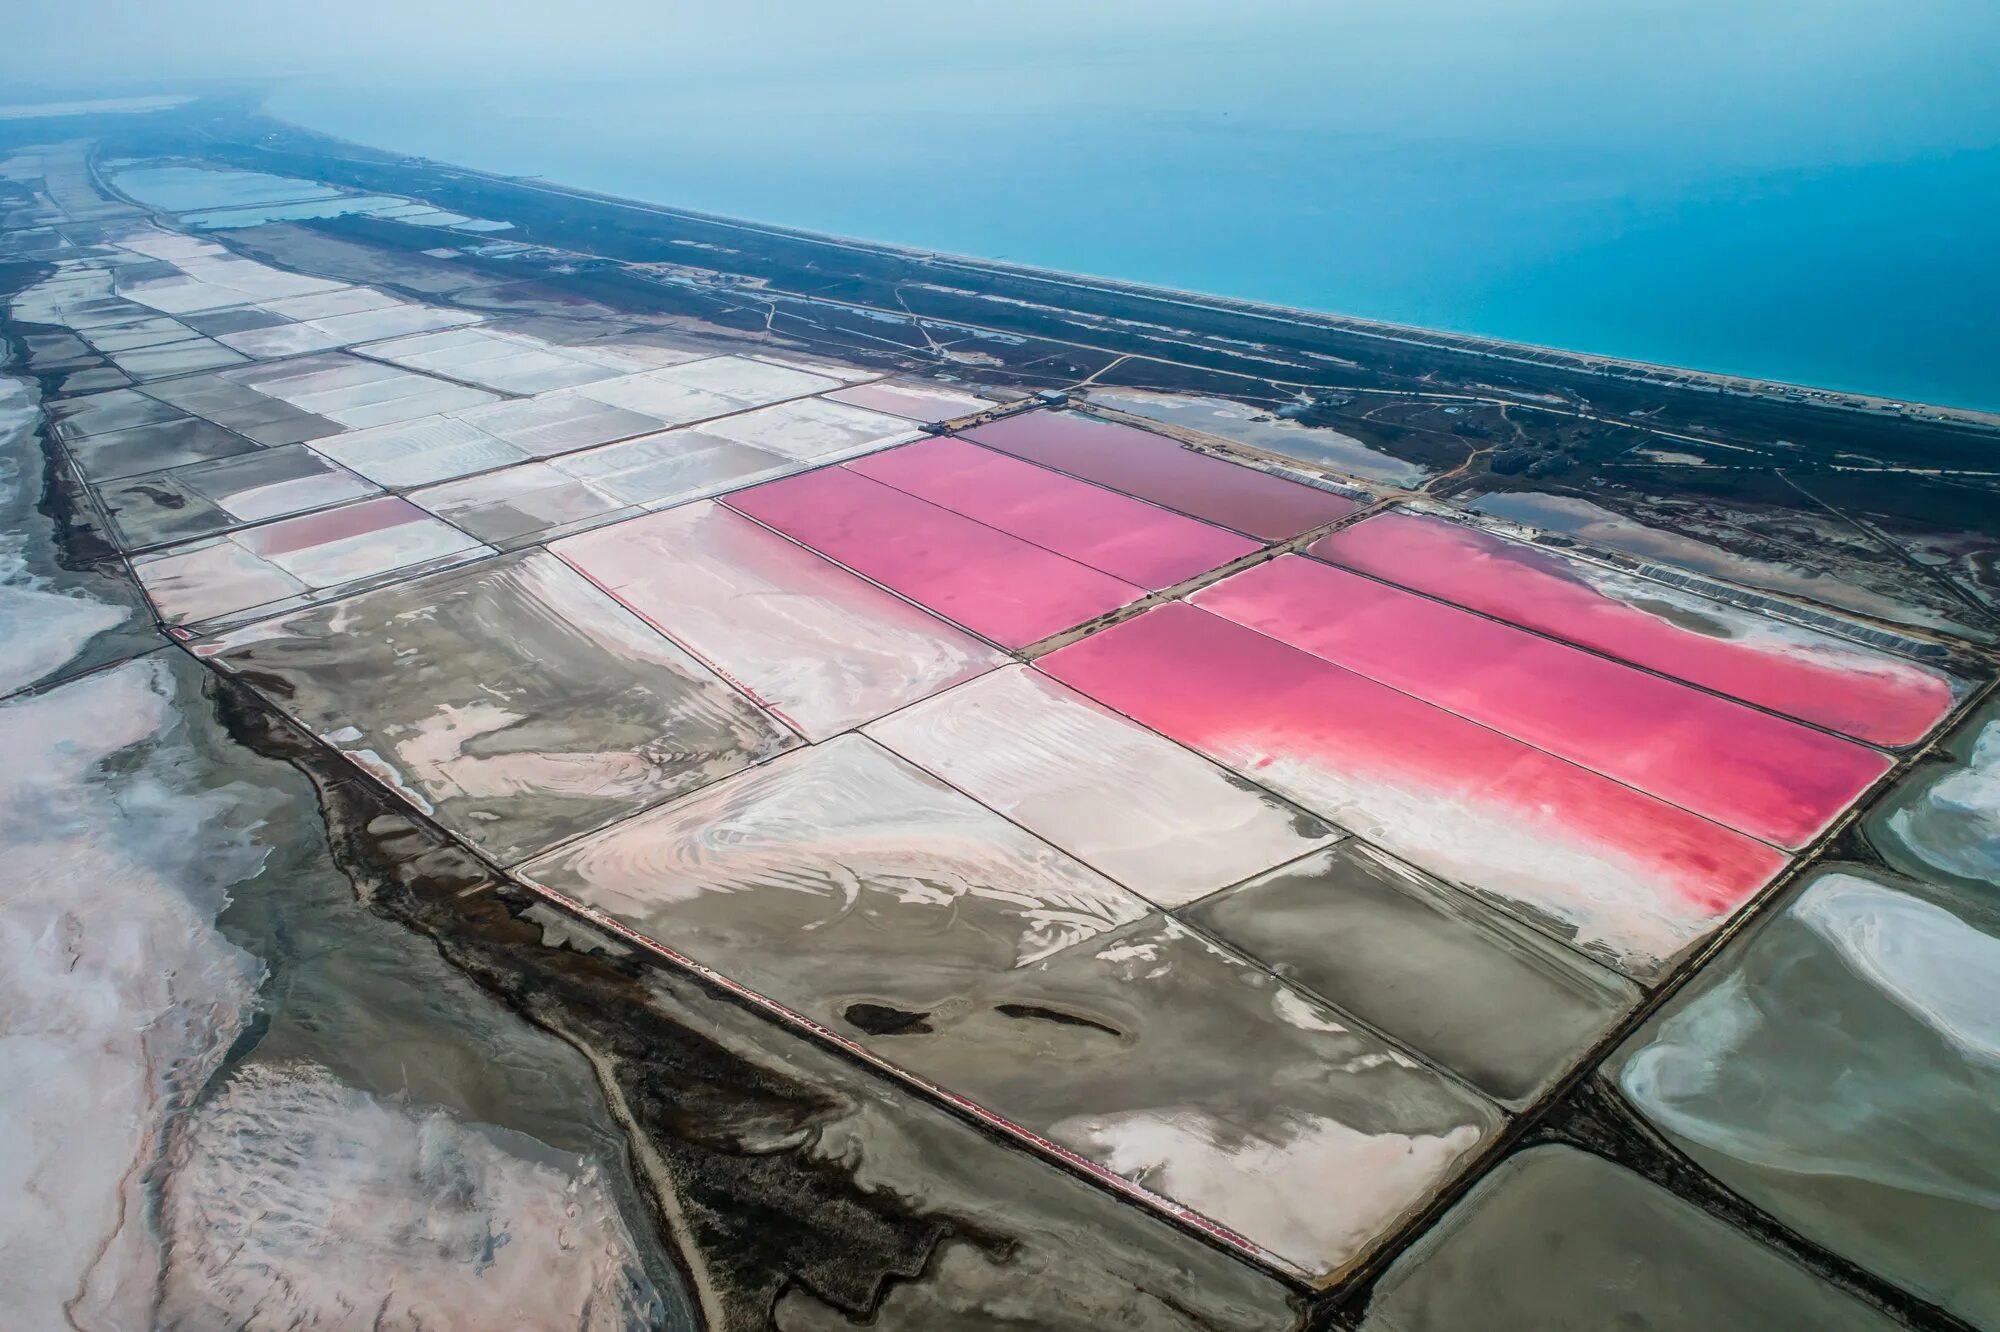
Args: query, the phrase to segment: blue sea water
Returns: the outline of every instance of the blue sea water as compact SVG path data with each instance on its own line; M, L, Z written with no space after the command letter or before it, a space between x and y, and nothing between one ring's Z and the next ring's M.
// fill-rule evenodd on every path
M868 25L843 6L788 24L719 24L678 41L658 27L586 73L575 58L526 67L489 52L486 72L310 78L271 99L276 114L364 143L669 204L855 236L1604 354L1997 411L2000 404L2000 6L1951 0L1828 0L1809 6L1754 0L1524 0L1506 6L1430 0L1369 8L1334 1L1231 6L1077 7L907 9L902 26Z

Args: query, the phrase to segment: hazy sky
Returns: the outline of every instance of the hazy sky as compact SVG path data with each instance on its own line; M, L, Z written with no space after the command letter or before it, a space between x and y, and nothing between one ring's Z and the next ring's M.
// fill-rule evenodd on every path
M252 0L51 0L11 6L0 51L0 79L17 90L55 79L336 78L346 83L423 78L473 85L610 75L670 80L726 98L748 78L768 97L774 71L811 66L820 80L841 74L902 95L1026 97L1024 110L1138 96L1211 114L1319 118L1353 129L1486 126L1497 139L1534 131L1571 141L1649 134L1682 138L1720 156L1755 154L1767 143L1795 156L1800 136L1817 138L1829 160L2000 142L2000 5L1991 0L1214 0L854 0L730 0L696 5L645 0L337 0L319 5Z

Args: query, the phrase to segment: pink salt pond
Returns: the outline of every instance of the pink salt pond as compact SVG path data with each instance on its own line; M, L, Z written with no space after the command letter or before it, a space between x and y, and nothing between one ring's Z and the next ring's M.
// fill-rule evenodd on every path
M1955 683L1944 673L1843 639L1756 614L1641 577L1517 542L1475 527L1427 515L1391 511L1323 537L1308 549L1312 555L1872 743L1901 747L1919 740L1951 710Z
M934 437L845 464L854 471L1136 585L1154 589L1168 587L1259 549L1257 542L1127 496L961 440Z
M841 467L831 467L741 490L726 498L727 505L1002 646L1021 647L1090 620L1144 596L1146 590Z
M965 431L962 437L1022 459L1041 464L1266 541L1285 539L1352 513L1359 507L1354 500L1190 450L1164 436L1068 412L1034 411Z
M1050 675L1432 872L1499 900L1529 920L1641 979L1657 979L1678 954L1723 921L1784 867L1786 856L1765 844L1184 602L1170 603L1043 657L1036 665Z
M1303 650L1764 840L1794 849L1811 840L1891 766L1880 752L1549 639L1317 561L1289 555L1213 585L1192 597L1194 604Z

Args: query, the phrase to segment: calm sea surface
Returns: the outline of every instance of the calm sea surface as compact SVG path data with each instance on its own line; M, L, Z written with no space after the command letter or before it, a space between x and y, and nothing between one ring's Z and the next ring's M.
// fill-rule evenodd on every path
M1428 0L1382 13L1337 3L1165 12L1159 21L990 32L960 16L875 33L818 25L797 32L735 28L661 41L586 75L574 67L300 80L272 98L278 115L362 142L642 199L860 237L1652 361L2000 410L2000 30L2000 6L1831 0L1811 7L1693 3L1454 5Z

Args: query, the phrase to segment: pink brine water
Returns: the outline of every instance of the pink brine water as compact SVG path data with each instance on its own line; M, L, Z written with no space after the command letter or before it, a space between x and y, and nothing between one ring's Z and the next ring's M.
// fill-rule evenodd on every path
M728 497L727 505L1002 646L1019 647L1090 620L1144 596L1145 590L841 467L831 467L750 488Z
M965 431L964 438L1267 541L1285 539L1355 512L1355 500L1193 451L1162 435L1067 412L1031 412Z
M1424 515L1392 512L1365 520L1314 542L1310 554L1872 743L1897 746L1916 742L1949 712L1954 700L1954 684L1944 673L1840 639L1745 611L1633 575L1529 546L1470 526Z
M1532 921L1643 978L1658 976L1675 955L1734 911L1783 867L1787 857L1772 847L1191 605L1173 602L1040 659L1041 670L1446 878L1505 900Z
M1255 541L1115 492L961 440L936 437L856 460L849 469L1132 583L1152 589L1167 587L1259 549Z
M1192 599L1203 608L1764 840L1794 849L1812 839L1890 767L1888 755L1730 700L1314 560L1289 555L1218 583Z

